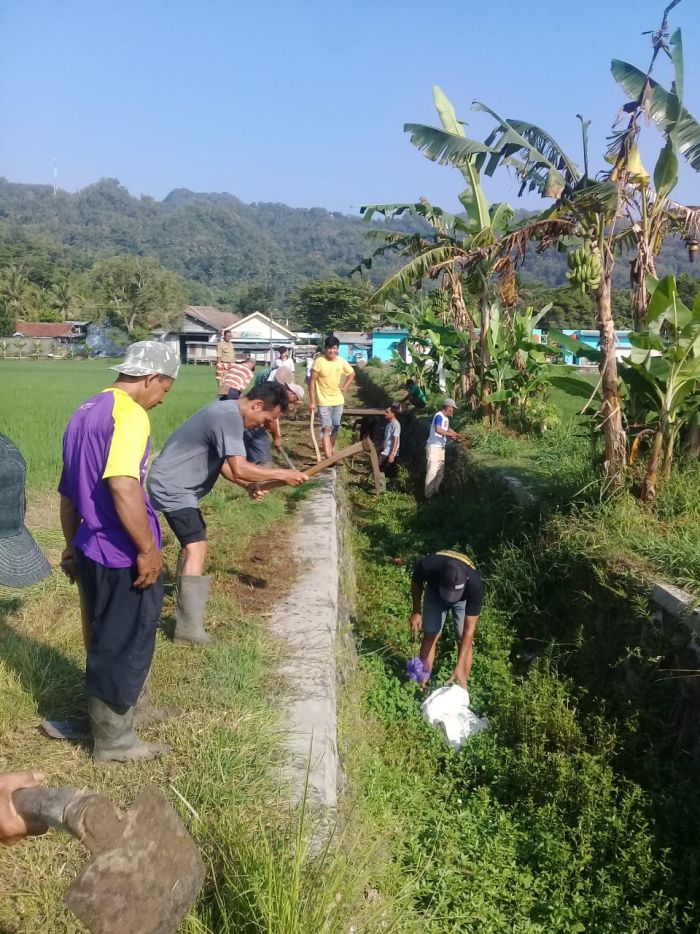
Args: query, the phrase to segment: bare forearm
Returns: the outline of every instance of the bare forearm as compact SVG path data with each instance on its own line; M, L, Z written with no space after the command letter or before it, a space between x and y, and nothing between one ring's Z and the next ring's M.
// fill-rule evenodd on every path
M236 479L233 474L228 462L225 462L220 472L223 477L228 481L238 485L244 488L247 488L248 484L247 482L241 479Z
M76 537L81 521L81 519L74 507L72 501L63 495L61 495L60 502L60 520L66 546L70 546Z
M143 490L138 480L131 477L111 477L107 481L117 514L122 525L132 540L138 553L143 554L156 549L156 543L148 521L148 517Z
M344 394L355 379L354 371L345 381L341 388L341 392Z
M257 465L251 463L242 457L232 457L227 459L227 464L230 470L232 482L243 485L253 482L263 482L271 480L279 480L286 481L290 472L284 469L270 468Z

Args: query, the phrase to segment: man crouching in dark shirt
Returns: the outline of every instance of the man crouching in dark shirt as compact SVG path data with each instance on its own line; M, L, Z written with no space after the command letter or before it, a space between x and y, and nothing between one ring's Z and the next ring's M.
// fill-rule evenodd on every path
M483 602L483 585L480 574L471 560L459 552L445 550L427 555L416 563L413 573L411 589L413 606L410 624L415 636L422 629L423 634L420 657L430 673L433 668L437 643L445 623L448 611L451 610L457 648L457 662L450 679L466 688L472 666L474 634ZM422 685L426 686L430 677L429 673Z

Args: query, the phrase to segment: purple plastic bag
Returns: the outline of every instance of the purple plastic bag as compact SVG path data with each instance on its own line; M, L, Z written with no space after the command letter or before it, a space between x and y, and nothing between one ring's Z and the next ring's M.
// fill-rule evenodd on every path
M429 680L431 674L431 670L421 658L416 656L410 659L406 664L406 669L410 679L422 684Z

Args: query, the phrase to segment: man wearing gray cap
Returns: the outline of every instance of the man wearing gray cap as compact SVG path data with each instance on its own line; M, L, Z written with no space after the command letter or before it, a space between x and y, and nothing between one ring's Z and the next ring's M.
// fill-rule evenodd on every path
M441 410L437 412L432 419L430 433L426 445L426 458L425 497L429 499L438 492L444 477L445 449L448 439L457 440L460 436L449 427L449 419L454 413L456 402L450 398L446 398L443 403Z
M150 448L150 426L147 410L159 405L177 377L179 366L178 354L164 343L143 340L128 347L123 363L113 367L119 374L114 385L85 401L72 416L63 437L63 470L59 486L61 521L66 544L60 564L69 578L79 582L87 655L86 676L89 722L94 741L93 757L99 762L144 760L168 751L166 747L141 741L134 731L134 709L149 672L154 652L156 628L163 604L161 533L158 520L146 493L144 483Z

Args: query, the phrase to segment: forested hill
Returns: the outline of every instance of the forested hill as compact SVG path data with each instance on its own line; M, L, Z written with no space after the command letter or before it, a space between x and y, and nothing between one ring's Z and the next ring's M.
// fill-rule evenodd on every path
M366 238L367 227L360 218L318 208L299 209L276 203L246 203L227 193L199 193L176 188L161 202L147 196L134 197L114 179L104 179L74 194L59 191L54 194L51 186L12 183L0 178L0 231L4 240L45 238L70 249L63 254L71 266L87 268L98 258L120 254L150 255L191 282L215 290L217 300L233 299L238 291L252 283L267 285L283 303L292 290L307 280L347 274L374 246ZM552 249L540 257L530 249L522 278L552 286L565 282L566 258ZM659 274L696 271L697 266L688 266L687 253L681 241L667 241L658 262ZM375 261L370 275L378 283L395 265L396 259ZM616 286L626 288L629 267L622 259L616 268Z
M43 236L76 250L91 259L126 253L150 255L188 279L221 290L253 282L272 286L281 298L306 280L347 274L371 248L365 237L367 227L361 219L317 208L300 209L274 203L246 204L230 194L202 194L183 189L174 190L161 202L147 196L134 197L114 179L105 179L74 194L59 191L54 195L51 186L19 184L0 179L0 219L10 231L30 237ZM389 267L380 263L372 271L378 281Z

